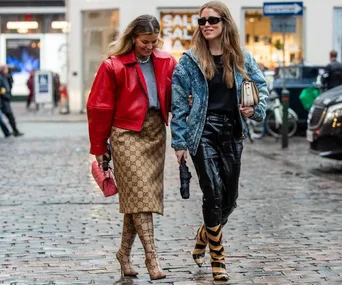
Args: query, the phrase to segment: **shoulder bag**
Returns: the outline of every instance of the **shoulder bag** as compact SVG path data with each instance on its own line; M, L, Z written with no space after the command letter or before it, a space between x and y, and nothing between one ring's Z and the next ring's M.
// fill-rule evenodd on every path
M252 106L257 105L259 102L259 94L258 89L256 85L253 81L248 80L244 80L242 83L241 90L241 103L243 107Z

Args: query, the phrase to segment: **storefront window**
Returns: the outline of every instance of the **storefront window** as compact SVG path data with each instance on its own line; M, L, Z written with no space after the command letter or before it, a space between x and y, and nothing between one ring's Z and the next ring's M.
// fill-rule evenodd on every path
M160 10L161 37L164 41L163 49L169 52L178 60L184 51L190 47L190 43L196 26L197 26L198 10Z
M65 21L65 14L20 14L16 15L14 14L12 15L0 15L1 28L0 32L3 34L28 34L51 33L65 33L66 31L67 24ZM57 21L59 25L55 25Z
M262 10L245 10L244 13L245 18L244 23L244 36L245 34L244 42L245 48L252 53L258 63L263 65L267 68L272 69L279 66L283 63L283 53L282 49L284 44L283 37L281 32L272 32L271 27L271 17L262 17ZM303 21L302 17L297 17L292 20L295 24L295 32L285 34L285 65L303 63L304 58L303 51Z

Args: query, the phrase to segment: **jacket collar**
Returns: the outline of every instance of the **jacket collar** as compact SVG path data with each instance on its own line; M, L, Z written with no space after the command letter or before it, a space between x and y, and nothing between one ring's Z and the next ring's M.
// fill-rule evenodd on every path
M137 63L136 55L135 54L134 50L130 51L130 52L120 56L118 57L121 59L122 63L126 65L128 64L132 64ZM167 54L160 51L156 49L152 51L152 58L155 59L163 59L168 58Z

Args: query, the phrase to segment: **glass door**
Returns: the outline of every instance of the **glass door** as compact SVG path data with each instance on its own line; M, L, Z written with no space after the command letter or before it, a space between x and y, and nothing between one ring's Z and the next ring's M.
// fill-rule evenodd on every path
M85 107L92 84L97 71L101 63L107 56L109 43L113 41L118 37L119 31L119 10L98 10L94 11L83 11L83 44L82 77L83 81L82 94L82 102L85 112Z

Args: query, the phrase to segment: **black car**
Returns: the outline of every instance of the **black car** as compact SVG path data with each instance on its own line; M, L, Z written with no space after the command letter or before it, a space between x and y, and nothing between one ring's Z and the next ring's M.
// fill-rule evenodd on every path
M314 152L319 154L320 156L333 159L342 160L342 85L325 92L320 95L315 101L309 112L308 119L308 126L306 135L307 139L310 143L310 149Z
M279 94L281 99L281 93L283 81L283 77L285 76L286 89L288 89L290 93L289 107L295 111L298 117L298 127L305 130L307 126L307 120L308 112L304 108L299 98L300 95L303 89L307 87L312 86L317 79L317 76L324 70L324 66L306 65L295 65L293 66L289 66L285 68L285 73L280 70L279 75L275 77L273 85L274 90Z

